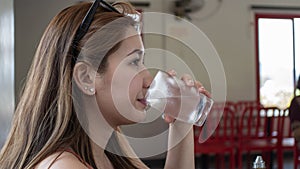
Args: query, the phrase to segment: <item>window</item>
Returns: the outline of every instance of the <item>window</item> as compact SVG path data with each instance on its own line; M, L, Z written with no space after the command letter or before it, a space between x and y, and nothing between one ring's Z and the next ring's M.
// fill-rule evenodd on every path
M258 82L257 86L258 92L258 99L263 106L268 107L273 107L275 106L283 109L288 107L290 102L294 95L295 82L300 74L300 16L286 15L276 15L256 14L256 41L257 67L257 77Z

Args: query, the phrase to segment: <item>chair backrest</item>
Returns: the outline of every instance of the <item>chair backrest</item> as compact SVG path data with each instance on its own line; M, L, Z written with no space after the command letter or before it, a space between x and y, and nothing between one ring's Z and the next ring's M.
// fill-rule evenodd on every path
M260 103L258 101L250 100L241 100L243 101L238 101L235 105L235 110L238 114L239 115L243 114L241 113L246 109L244 108L251 107L259 107L257 106L261 107L260 106L262 107Z
M281 134L283 138L292 138L293 136L291 126L289 115L289 109L284 109L286 110L282 110L282 117L281 126L282 124L281 130Z
M208 142L232 141L233 141L236 134L236 124L234 111L229 106L221 107L223 106L214 105L211 110L208 117L207 118L204 126L196 129L197 130L197 134L196 138L199 137L199 141L200 143L205 141ZM208 136L207 133L212 133L212 134ZM218 122L218 124L215 123Z
M247 106L243 111L241 117L239 121L239 139L242 140L253 139L257 139L261 138L264 139L268 138L269 139L276 138L278 139L280 135L279 134L281 131L280 126L281 128L281 120L282 114L280 109L276 108L264 108L258 105L256 106Z
M223 102L214 102L213 107L216 108L220 109L221 108L227 107L233 110L234 111L235 111L236 103L231 101L227 101Z

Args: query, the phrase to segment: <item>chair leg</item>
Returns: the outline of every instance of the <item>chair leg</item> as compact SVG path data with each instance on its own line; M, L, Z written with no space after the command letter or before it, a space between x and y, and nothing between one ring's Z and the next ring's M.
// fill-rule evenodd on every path
M221 168L224 169L225 169L225 154L222 154L221 157L221 161L222 159L221 164Z
M235 169L235 161L234 152L230 152L230 167L231 169Z
M262 152L262 158L264 159L266 166L266 168L270 168L271 166L270 153L268 152Z
M242 169L242 153L240 152L238 152L238 169Z
M201 158L201 168L204 169L209 168L209 161L208 163L209 159L209 155L207 154L202 154L200 158Z
M283 169L283 151L280 147L277 154L278 165L277 163L278 167L276 168L280 169Z
M224 162L223 155L221 154L216 154L216 156L215 156L217 160L215 161L217 161L216 166L216 168L220 169L224 169Z
M294 150L294 169L297 169L298 167L298 157L299 155L297 151L297 147L295 145Z
M216 160L215 166L216 168L220 168L220 158L219 154L216 154L215 157L215 162Z
M246 162L247 169L251 169L250 168L252 161L253 160L250 160L251 155L249 150L248 152L247 150L247 155L246 153L247 157L246 155L247 160L247 164Z

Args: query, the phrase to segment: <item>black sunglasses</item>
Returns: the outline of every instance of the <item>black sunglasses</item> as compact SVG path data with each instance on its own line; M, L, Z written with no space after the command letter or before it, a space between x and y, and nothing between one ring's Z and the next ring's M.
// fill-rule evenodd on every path
M89 9L82 22L75 34L75 36L72 43L73 53L72 65L75 65L76 59L79 52L76 48L77 47L79 42L87 32L90 26L97 9L99 6L100 5L107 10L111 12L121 13L118 10L108 3L103 0L95 0Z

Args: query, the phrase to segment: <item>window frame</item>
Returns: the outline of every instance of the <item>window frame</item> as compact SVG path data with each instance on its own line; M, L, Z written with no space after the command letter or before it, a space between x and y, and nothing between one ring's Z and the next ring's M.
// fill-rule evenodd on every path
M255 55L256 73L256 101L259 103L261 103L260 96L260 75L259 56L259 29L258 31L259 25L259 20L260 18L273 19L290 19L292 20L296 18L300 18L300 14L295 12L296 13L291 13L291 11L287 12L289 13L283 13L263 12L259 12L255 13ZM293 72L294 84L296 84L297 79L295 78L296 74L295 65L295 33L293 30ZM295 95L295 91L294 89L294 93Z

